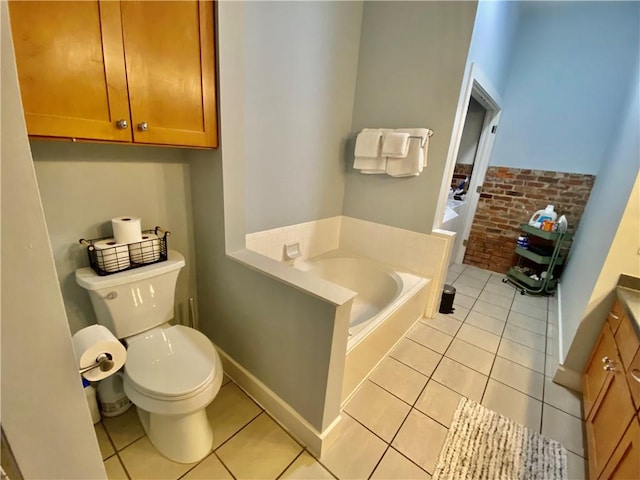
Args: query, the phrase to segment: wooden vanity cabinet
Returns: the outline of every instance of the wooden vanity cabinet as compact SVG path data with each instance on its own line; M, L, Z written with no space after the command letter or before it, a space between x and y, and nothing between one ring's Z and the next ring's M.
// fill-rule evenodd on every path
M17 67L28 133L33 136L180 146L217 147L217 124L214 46L214 4L210 1L103 1L87 0L74 2L64 1L11 1L9 5Z
M640 362L640 354L638 337L631 323L617 303L604 325L586 367L583 378L583 399L587 440L590 479L631 478L640 478L640 430L638 415L640 404L632 392L635 387L630 381L630 374L636 362Z

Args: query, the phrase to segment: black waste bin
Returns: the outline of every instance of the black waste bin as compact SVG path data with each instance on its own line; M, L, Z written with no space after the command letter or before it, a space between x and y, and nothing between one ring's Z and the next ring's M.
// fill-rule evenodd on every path
M445 283L443 290L439 311L440 313L447 314L453 313L454 309L453 305L456 289L451 285Z

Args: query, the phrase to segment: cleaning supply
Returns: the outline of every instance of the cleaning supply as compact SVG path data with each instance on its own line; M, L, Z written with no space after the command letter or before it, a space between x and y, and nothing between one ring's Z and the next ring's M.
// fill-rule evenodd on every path
M556 222L557 214L554 210L554 205L547 205L544 210L539 210L533 215L529 221L529 225L537 228L541 228L542 224L545 220L551 222Z
M96 390L87 379L82 378L82 382L85 394L91 415L93 423L95 424L99 422L101 418L100 413L98 407L96 396Z

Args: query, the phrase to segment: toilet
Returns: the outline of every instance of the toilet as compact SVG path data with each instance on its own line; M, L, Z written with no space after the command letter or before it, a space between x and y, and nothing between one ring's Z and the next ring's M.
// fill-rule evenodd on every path
M174 317L174 297L177 278L186 261L180 253L170 250L166 261L101 277L89 267L76 270L76 282L88 291L99 324L104 325L127 346L127 355L123 376L124 391L137 409L141 423L151 442L159 452L171 460L182 463L190 463L200 461L211 451L213 439L212 431L205 410L218 393L222 382L223 371L219 355L207 337L197 330L181 325L171 325L167 322Z

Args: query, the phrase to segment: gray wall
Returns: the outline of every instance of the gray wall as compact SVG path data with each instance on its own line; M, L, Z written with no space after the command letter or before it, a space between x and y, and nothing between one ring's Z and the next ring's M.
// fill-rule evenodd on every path
M98 479L106 476L73 352L70 333L59 288L30 152L21 104L9 26L7 2L0 4L2 40L1 78L2 192L2 280L1 369L2 427L24 478L71 479Z
M361 219L424 233L431 232L443 175L476 12L476 2L365 2L350 148L347 158L343 214ZM435 132L430 142L427 167L419 177L395 178L384 175L365 175L353 170L353 140L358 131L368 127L400 128L405 127L427 127Z
M362 2L246 2L245 7L245 83L246 175L247 233L340 215L343 202L345 141L350 131L354 96L362 11Z
M79 238L94 238L112 235L110 219L118 216L131 215L141 217L144 229L159 225L171 231L169 246L185 255L186 265L180 275L176 292L177 320L186 321L188 298L195 295L195 279L189 166L184 157L184 150L171 148L46 141L31 141L31 147L58 275L72 333L97 321L87 292L76 284L74 273L77 268L88 265L86 248L79 245Z
M640 148L640 68L636 60L636 74L625 111L621 113L615 135L607 150L606 159L598 172L591 195L586 207L572 248L571 257L562 279L562 335L564 350L562 354L567 355L565 365L577 371L582 371L590 349L580 348L581 341L592 345L606 315L595 315L583 321L584 313L610 249L639 170ZM613 298L609 298L609 305L603 305L602 309L606 312ZM637 262L637 257L628 260Z

